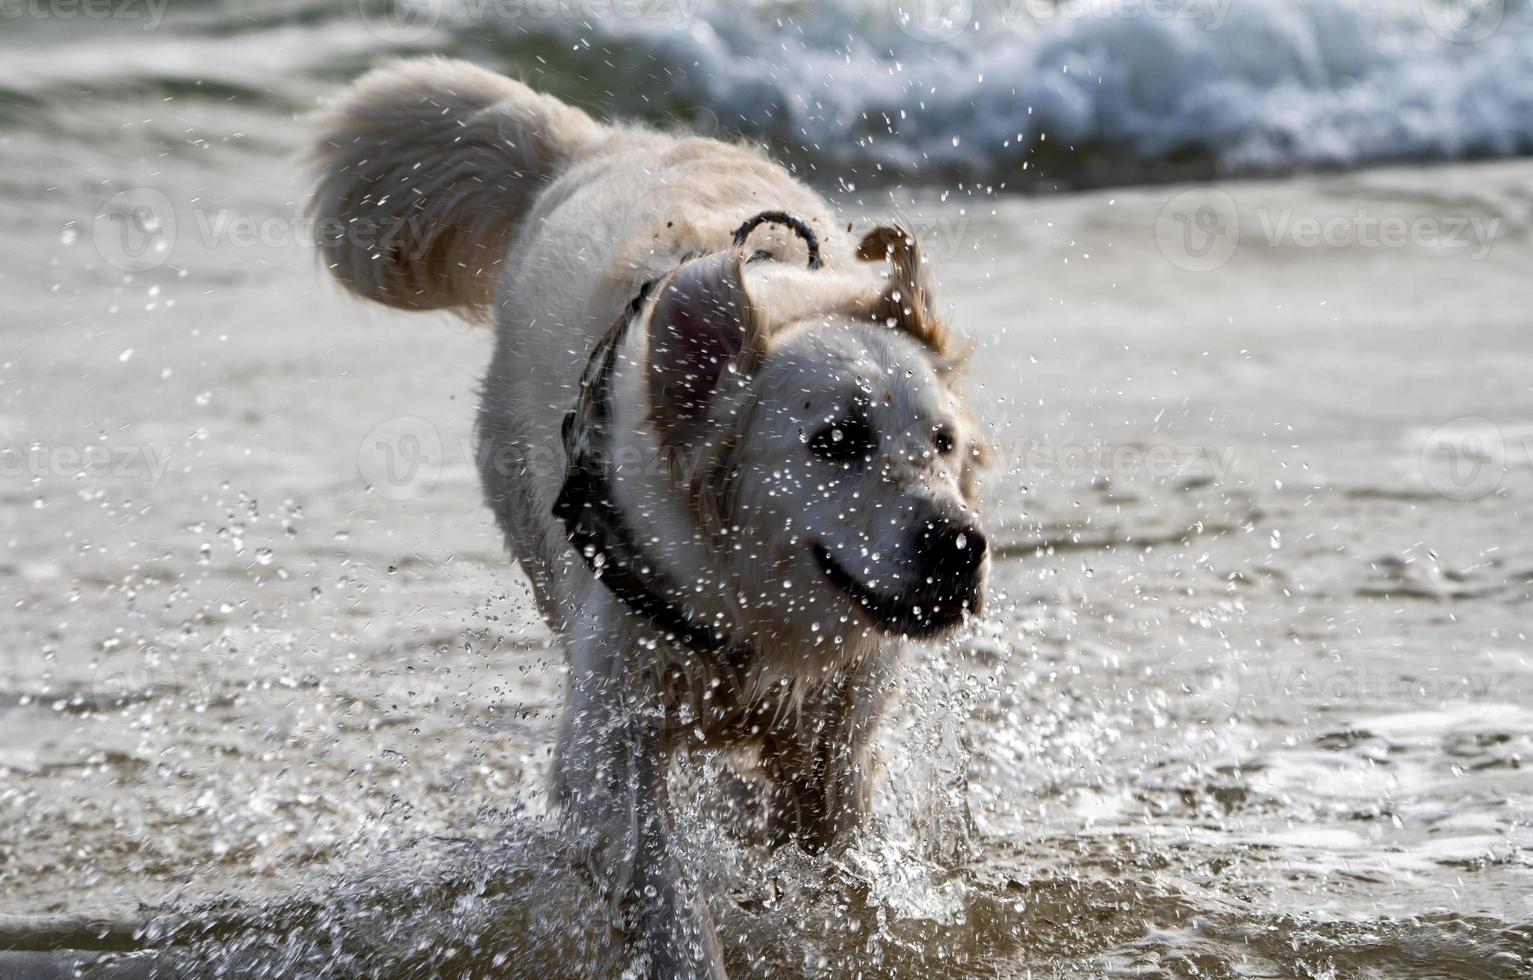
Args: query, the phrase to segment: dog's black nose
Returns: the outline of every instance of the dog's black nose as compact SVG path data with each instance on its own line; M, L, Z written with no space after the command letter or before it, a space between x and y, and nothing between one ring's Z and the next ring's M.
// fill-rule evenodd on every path
M938 518L927 523L919 540L919 558L922 569L939 585L965 583L972 579L981 566L987 551L987 542L983 533L974 524L945 518Z

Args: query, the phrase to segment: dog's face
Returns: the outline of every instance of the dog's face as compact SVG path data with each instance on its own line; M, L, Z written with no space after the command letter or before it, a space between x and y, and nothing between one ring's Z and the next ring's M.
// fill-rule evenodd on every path
M831 318L795 326L773 346L752 377L752 408L734 461L731 518L753 542L754 560L737 564L737 575L754 577L757 598L783 617L834 636L848 620L903 635L932 636L948 631L981 607L987 563L986 540L964 494L974 462L974 441L959 399L933 366L930 352L904 334L875 324Z
M835 643L851 631L867 629L928 638L950 631L982 607L988 562L986 541L970 502L980 443L944 368L944 357L916 332L862 310L810 314L763 328L744 293L742 264L717 256L681 273L670 283L651 317L651 416L667 437L703 464L688 466L688 487L701 523L710 524L742 604L756 626L798 643Z

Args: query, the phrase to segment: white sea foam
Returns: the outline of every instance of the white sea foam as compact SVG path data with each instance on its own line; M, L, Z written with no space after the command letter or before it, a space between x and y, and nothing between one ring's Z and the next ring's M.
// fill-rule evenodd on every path
M44 94L124 82L217 81L298 98L330 84L337 59L362 66L392 53L440 52L475 58L597 104L614 114L663 118L678 110L695 127L765 137L852 182L891 169L908 178L958 171L997 180L1015 179L1026 161L1044 161L1049 175L1068 178L1088 157L1120 179L1155 175L1157 163L1187 155L1225 171L1348 166L1383 160L1436 160L1533 152L1533 11L1528 0L823 0L269 0L220 14L219 8L191 8L149 31L132 22L71 35L28 29L0 42L9 66L1 85Z
M613 92L620 104L652 107L675 99L704 106L727 127L804 144L814 155L916 170L942 166L1001 173L1012 171L1038 146L1091 143L1146 161L1190 150L1232 170L1507 154L1533 149L1533 17L1525 0L1067 0L846 0L817 4L756 3L747 11L721 0L648 0L635 6L648 16L621 16L597 0L581 19L498 18L490 0L462 0L452 16L462 30L554 31L573 45L607 46L630 84Z

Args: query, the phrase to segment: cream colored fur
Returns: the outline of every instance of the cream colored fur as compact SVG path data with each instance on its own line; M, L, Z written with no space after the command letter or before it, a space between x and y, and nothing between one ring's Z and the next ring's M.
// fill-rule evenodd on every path
M479 463L485 494L548 619L570 646L570 683L557 766L558 797L599 881L608 889L639 966L650 976L723 976L722 956L707 909L672 855L666 787L668 761L687 743L753 754L772 781L772 833L816 849L842 841L866 813L871 774L871 736L898 669L900 640L830 580L817 544L879 594L917 595L933 578L915 541L930 528L972 527L969 499L979 446L952 380L950 345L914 242L897 229L882 229L859 244L817 195L755 150L706 139L683 139L635 127L609 126L508 79L459 62L423 59L385 67L362 78L320 121L313 212L326 229L322 255L337 279L362 297L405 309L448 309L494 322L495 352L482 389ZM613 489L636 531L685 591L688 611L750 640L757 656L736 672L661 639L592 575L551 513L564 473L560 429L591 351L647 280L662 284L621 348L611 452L624 463ZM741 317L747 350L722 375L699 417L669 417L665 395L683 380L665 376L654 344L669 336L657 310L677 302L699 256L725 256L742 279L739 309L700 312ZM877 435L876 454L843 466L812 455L813 438L855 402ZM730 252L731 234L747 217L764 210L784 210L808 221L819 237L825 268L808 271L804 244L782 227L761 226L748 243L775 260L751 261ZM360 222L393 229L381 244L347 232Z

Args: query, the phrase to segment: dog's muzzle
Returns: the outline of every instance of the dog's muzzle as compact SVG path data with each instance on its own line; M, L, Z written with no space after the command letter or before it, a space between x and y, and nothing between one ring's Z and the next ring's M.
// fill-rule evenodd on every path
M814 546L816 560L829 581L850 598L881 631L917 638L934 637L960 626L966 615L979 613L983 606L987 541L976 526L941 519L927 523L915 541L914 563L920 577L916 584L893 595L875 590L841 563L827 547L817 542Z

